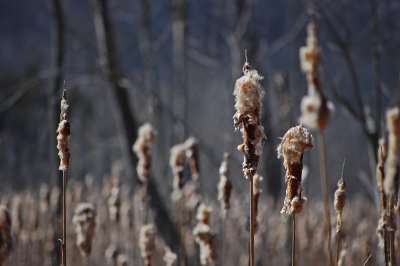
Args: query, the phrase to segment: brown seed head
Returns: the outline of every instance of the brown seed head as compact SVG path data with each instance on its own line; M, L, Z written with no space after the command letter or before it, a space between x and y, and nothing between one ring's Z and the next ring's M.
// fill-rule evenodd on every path
M155 249L155 243L156 233L155 228L153 224L146 224L141 227L139 237L139 246L144 263L145 266L150 266L151 264L152 257Z
M73 224L75 225L75 229L77 236L76 243L79 249L82 256L87 257L91 254L92 242L94 236L96 223L95 219L96 217L96 211L94 205L91 203L86 202L84 203L79 203L75 209L75 213L73 217Z
M147 182L150 176L151 158L151 149L153 145L154 139L156 134L154 129L149 122L140 127L138 133L138 137L136 141L133 146L133 150L136 154L139 159L137 167L137 172L139 177L142 182Z
M388 137L388 154L385 166L385 171L384 188L385 192L394 195L396 195L398 191L399 180L399 175L398 171L399 167L398 152L400 132L400 112L399 108L394 108L387 111L386 116L387 130L389 134Z

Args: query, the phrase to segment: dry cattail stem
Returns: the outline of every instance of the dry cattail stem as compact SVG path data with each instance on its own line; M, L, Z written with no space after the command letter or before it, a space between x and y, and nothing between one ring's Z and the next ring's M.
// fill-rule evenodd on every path
M260 195L262 191L261 187L261 183L263 179L263 177L257 174L253 177L253 202L254 210L255 222L257 225L258 207L258 200Z
M196 181L199 178L200 174L199 158L198 149L198 141L195 137L190 137L184 143L186 151L186 155L189 160L190 167L192 176L192 179Z
M11 218L8 210L6 206L2 205L0 205L0 265L2 265L9 256L11 252L13 247L13 243Z
M218 200L220 201L222 212L222 217L226 217L228 211L230 207L230 198L232 190L232 183L229 179L229 157L230 157L228 153L224 153L224 159L219 169L220 179L218 185Z
M76 243L82 256L85 257L89 257L92 247L92 241L94 236L96 223L95 219L96 217L96 211L94 205L91 203L85 202L87 203L79 203L75 209L73 220L73 224L75 225L75 229L77 236Z
M61 111L60 114L60 122L57 131L57 144L58 154L60 158L60 164L59 168L63 173L63 191L62 195L63 215L62 231L63 233L61 249L62 249L62 265L66 266L67 262L66 257L66 200L67 178L67 168L69 165L70 156L68 144L70 135L70 123L67 119L68 110L69 106L66 100L66 92L65 87L64 89L60 106Z
M151 124L146 123L140 127L138 131L138 137L136 141L133 146L133 150L136 154L139 159L137 166L137 173L140 179L143 183L147 183L150 177L151 159L151 149L153 145L155 136L155 131Z
M198 243L200 250L200 261L202 265L207 265L207 264L215 262L217 257L216 244L215 234L211 232L209 222L211 210L211 207L207 206L202 203L198 208L196 216L198 223L193 230L193 234L195 238L196 243Z
M320 61L320 49L317 37L317 29L314 16L312 14L307 28L307 33L306 46L300 48L300 55L301 69L307 78L308 90L308 94L302 98L301 107L302 114L300 118L300 123L305 125L305 126L323 131L326 127L328 123L333 105L328 102L322 91L318 74L318 72Z
M141 227L139 237L139 246L142 258L143 258L145 266L151 266L152 257L155 249L155 241L156 235L155 228L153 224L146 224Z
M266 138L262 127L260 123L261 113L261 102L262 92L259 82L263 77L259 75L256 70L252 70L246 58L246 61L243 67L243 76L236 80L234 92L235 100L235 106L236 112L233 117L235 130L241 129L244 143L238 146L238 150L244 153L244 160L242 167L245 178L250 181L249 188L250 216L250 245L249 250L250 266L254 266L254 224L253 187L253 177L257 172L259 160L261 155L264 142Z
M285 179L287 183L286 196L285 194L284 204L281 212L286 214L299 213L302 211L302 207L305 199L301 195L302 190L301 186L303 165L302 160L304 151L309 148L313 148L313 140L312 136L308 130L300 125L288 130L282 139L281 144L277 147L278 154L278 158L283 157L285 162L283 164L286 170Z

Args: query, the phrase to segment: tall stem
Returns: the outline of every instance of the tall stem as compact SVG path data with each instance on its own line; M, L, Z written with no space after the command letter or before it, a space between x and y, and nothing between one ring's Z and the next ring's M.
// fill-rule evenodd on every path
M340 253L340 230L336 232L336 264L334 265L338 266L339 259Z
M250 261L250 266L254 266L254 226L255 222L254 212L253 191L253 177L251 177L250 180L250 191L249 189L250 195L250 238L250 249L249 253Z
M331 250L331 236L330 213L329 206L328 199L329 201L328 194L328 175L327 171L326 150L324 133L321 129L319 132L319 148L320 166L321 188L323 197L324 209L325 232L327 239L327 248L329 264L327 265L333 265L333 260Z
M67 179L67 175L66 170L63 170L63 184L62 191L63 189L62 198L63 211L62 209L63 214L62 229L62 265L65 266L67 265L66 254L66 191Z
M291 265L294 266L296 265L295 259L296 249L296 227L295 214L293 211L292 216L292 250L291 257L292 261Z
M227 243L226 239L227 225L227 217L228 213L227 212L225 218L224 216L223 227L223 251L222 264L223 266L227 265L227 263L226 261L228 257L227 256Z

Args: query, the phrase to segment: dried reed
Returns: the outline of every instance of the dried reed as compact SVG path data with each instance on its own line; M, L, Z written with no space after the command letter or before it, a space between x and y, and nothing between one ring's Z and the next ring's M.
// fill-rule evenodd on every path
M342 212L345 204L346 196L345 187L344 174L343 176L345 162L343 163L342 174L340 179L338 182L338 188L335 192L334 197L334 208L337 216L336 231L336 265L340 264L339 263L340 251L340 237L342 221Z
M283 157L285 162L283 164L286 170L285 180L287 184L286 195L285 194L284 204L281 213L285 213L292 216L292 265L295 265L296 236L295 215L300 213L302 211L305 200L302 196L302 188L301 183L302 179L303 159L303 154L305 150L313 147L313 140L312 136L307 129L300 125L291 128L287 131L277 149L278 154L278 158Z
M317 36L317 26L316 26L314 13L311 10L310 15L310 19L307 28L307 33L306 46L300 48L300 57L301 69L306 76L307 79L308 91L307 95L302 98L301 107L302 114L299 120L299 122L310 128L319 130L319 147L320 165L321 187L324 205L324 210L325 232L327 236L327 246L329 265L333 264L331 249L331 232L328 187L328 179L326 157L326 149L325 144L324 131L328 124L333 108L332 103L328 102L321 88L321 84L318 73L320 61L320 49Z
M254 237L255 231L254 224L255 222L253 200L253 177L257 172L259 160L261 155L264 142L266 138L260 122L261 114L261 103L262 91L259 82L263 77L259 75L256 70L252 70L246 56L246 61L243 67L243 76L236 80L234 92L235 100L235 106L236 112L233 117L235 130L240 130L242 133L244 143L238 146L238 150L244 153L244 160L242 167L245 178L249 181L250 222L249 239L249 256L250 266L254 266Z
M145 266L151 266L152 264L152 259L155 248L155 241L156 235L155 226L152 224L146 224L141 227L139 237L139 246L144 263Z
M67 169L69 165L70 156L68 144L70 135L70 123L67 118L67 115L69 106L66 100L66 95L65 82L64 87L60 108L61 109L60 116L60 122L57 131L57 145L58 153L60 160L59 170L61 170L63 174L63 185L62 202L63 216L62 231L63 233L61 249L62 249L62 265L65 266L67 265L66 252L66 247L67 243L66 238L66 200L67 178Z

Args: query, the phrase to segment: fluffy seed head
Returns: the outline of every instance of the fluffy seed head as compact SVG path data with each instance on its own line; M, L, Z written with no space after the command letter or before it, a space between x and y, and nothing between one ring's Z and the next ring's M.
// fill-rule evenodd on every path
M139 246L141 253L141 255L144 261L144 265L146 266L150 266L151 265L151 261L155 247L155 241L156 235L155 228L153 224L147 224L142 226L140 231L139 238Z
M398 191L398 181L399 177L398 168L399 166L398 153L400 129L400 112L399 108L394 108L387 111L386 116L387 130L389 134L388 139L388 154L385 166L385 173L384 186L385 192L391 194L395 195Z
M66 91L64 90L61 102L61 106L60 121L57 131L58 135L57 136L57 148L59 152L58 153L60 160L59 170L64 171L66 170L69 164L70 155L69 151L68 142L70 134L70 123L67 119L67 115L68 107L69 107L66 101Z
M201 223L205 224L209 224L210 214L212 210L212 208L211 207L206 205L203 203L201 203L197 210L196 219Z
M193 180L197 180L199 178L200 172L199 160L198 147L198 141L197 139L193 137L189 137L184 143L185 149L185 153L187 157L189 160L192 177Z
M73 224L75 225L75 229L77 236L76 243L80 251L81 255L85 257L89 256L91 251L92 245L92 240L94 236L96 223L95 219L96 217L96 211L94 205L91 203L86 202L84 203L79 203L75 209L75 213L73 217Z
M227 212L230 207L230 199L232 188L232 183L228 178L229 171L228 166L229 155L230 154L226 153L224 155L224 159L219 169L220 179L218 185L218 200L220 201L221 205L222 212L222 216L225 217Z
M298 214L302 212L304 204L307 198L296 196L292 199L291 204L291 213L293 213Z
M151 149L153 145L154 139L156 134L154 129L150 123L146 123L140 127L138 131L138 137L136 141L133 146L133 150L136 154L139 159L137 167L137 172L139 177L142 182L147 182L150 176L151 158Z
M177 264L177 256L174 252L173 253L169 247L165 247L165 253L163 259L165 263L165 266L176 266Z
M183 175L185 159L185 145L183 144L178 144L174 146L173 146L170 151L170 166L172 170L174 177L173 185L174 191L178 192L183 188L184 184Z
M284 157L284 167L287 169L289 166L289 164L296 163L300 162L302 155L306 149L313 147L313 140L312 136L308 130L301 125L293 127L287 131L277 149L278 154L278 158Z

